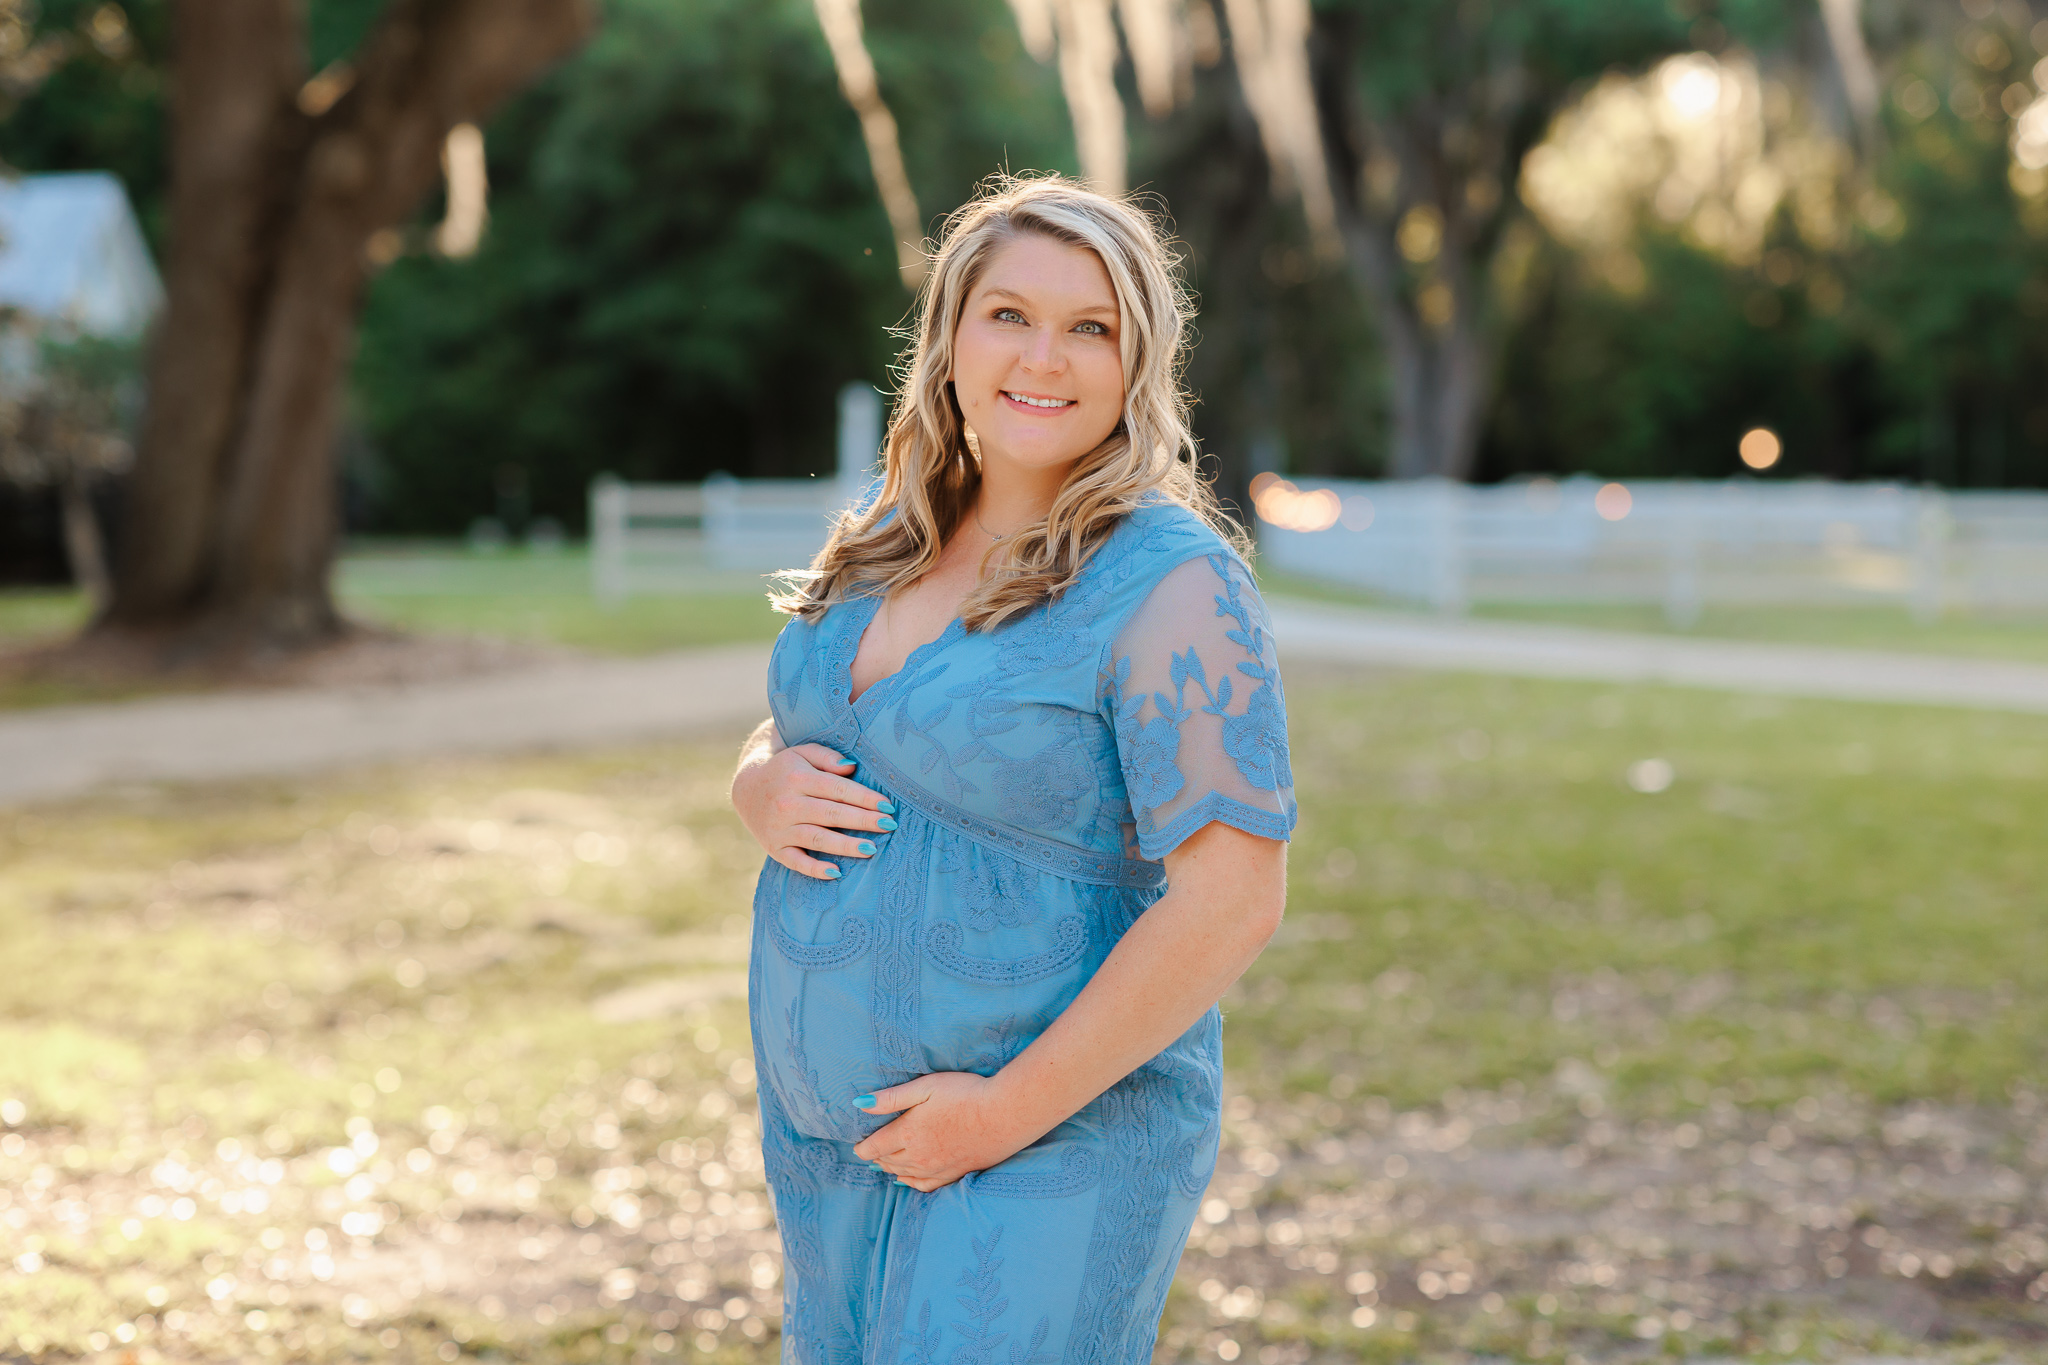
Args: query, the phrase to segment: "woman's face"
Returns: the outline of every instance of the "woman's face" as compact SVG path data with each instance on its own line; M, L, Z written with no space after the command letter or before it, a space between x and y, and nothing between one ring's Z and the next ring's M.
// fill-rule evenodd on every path
M996 249L969 297L955 335L952 380L957 401L977 441L984 464L1001 460L1037 472L1064 470L1107 438L1122 417L1125 392L1120 349L1120 314L1110 276L1095 252L1026 232Z

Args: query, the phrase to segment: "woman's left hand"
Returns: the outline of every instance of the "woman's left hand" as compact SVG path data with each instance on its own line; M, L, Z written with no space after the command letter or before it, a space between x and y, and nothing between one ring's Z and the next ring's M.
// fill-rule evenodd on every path
M906 1185L927 1193L1000 1163L1027 1145L1037 1135L1025 1132L999 1098L996 1081L973 1073L934 1073L876 1093L871 1104L860 1106L868 1113L896 1113L900 1116L854 1147L855 1155L874 1162Z

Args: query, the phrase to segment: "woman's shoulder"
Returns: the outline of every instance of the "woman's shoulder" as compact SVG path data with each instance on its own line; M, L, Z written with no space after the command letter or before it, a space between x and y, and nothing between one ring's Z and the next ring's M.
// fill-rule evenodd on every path
M1239 556L1219 529L1191 507L1157 495L1129 513L1111 541L1120 543L1120 556L1161 573L1194 555L1223 554L1235 559Z
M1250 582L1249 571L1228 538L1197 511L1161 497L1130 512L1108 542L1095 567L1095 610L1100 628L1113 635L1148 598L1181 568L1205 561L1219 582L1235 578Z

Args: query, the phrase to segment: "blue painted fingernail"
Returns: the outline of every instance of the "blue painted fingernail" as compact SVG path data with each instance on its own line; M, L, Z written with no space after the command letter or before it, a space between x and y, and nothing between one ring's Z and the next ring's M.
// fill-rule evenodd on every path
M896 809L895 802L886 798L882 798L879 802L878 809L885 815L893 815Z
M876 1098L872 1093L855 1097L854 1102L856 1107L864 1109L871 1107L876 1103Z
M876 852L876 847L873 842L866 840L859 840L857 843L857 849L862 855L873 856Z
M827 871L823 874L825 879L837 879L841 877L841 869L836 866L830 866Z
M898 822L890 816L884 815L879 818L878 823L881 830L885 832L893 831L898 828Z

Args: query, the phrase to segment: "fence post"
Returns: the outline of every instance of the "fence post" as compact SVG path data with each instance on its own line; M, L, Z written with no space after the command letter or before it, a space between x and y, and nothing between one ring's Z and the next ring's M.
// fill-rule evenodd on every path
M1947 595L1947 544L1950 538L1951 522L1946 495L1940 488L1923 488L1919 494L1915 519L1909 608L1914 621L1924 625L1937 621L1945 608Z
M862 492L874 469L881 442L881 397L873 387L863 382L851 382L842 387L838 395L838 420L836 474L838 483L838 502L841 507L850 506Z
M623 600L628 593L627 570L628 496L627 486L615 476L608 473L593 479L589 492L590 555L594 596L602 603L613 604Z
M727 471L716 471L705 477L702 486L704 536L712 564L721 569L732 568L743 561L742 491L740 481Z
M1434 479L1430 502L1431 578L1431 601L1436 611L1445 615L1463 615L1468 607L1466 577L1465 537L1466 487L1462 483L1447 479Z

